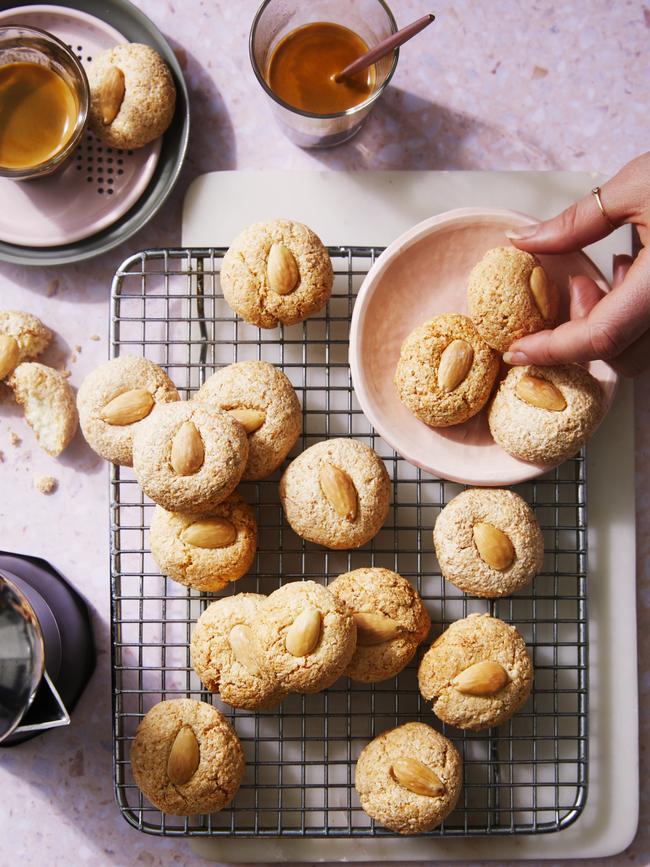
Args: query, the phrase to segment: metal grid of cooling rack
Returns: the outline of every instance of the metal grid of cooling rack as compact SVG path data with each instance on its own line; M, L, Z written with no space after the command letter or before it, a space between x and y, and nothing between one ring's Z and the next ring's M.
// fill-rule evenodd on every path
M458 807L431 836L487 835L552 832L568 826L581 814L587 795L586 479L583 454L543 477L515 488L533 506L545 535L545 563L533 585L506 599L486 601L463 594L442 580L433 548L431 531L438 512L463 486L431 477L402 460L376 435L357 406L347 361L349 323L355 295L379 248L330 248L336 276L332 298L326 311L292 327L264 332L234 317L219 290L219 267L225 249L183 249L146 251L127 259L115 276L112 293L111 354L141 354L163 365L186 398L219 366L246 359L264 359L280 367L294 384L304 409L304 432L292 455L329 436L353 436L373 447L385 462L392 480L392 507L384 528L359 551L335 552L301 541L285 523L276 490L280 471L265 481L243 484L240 489L259 517L259 547L253 569L230 590L269 593L283 583L308 577L326 583L342 572L369 564L393 568L413 582L429 608L435 635L455 620L474 611L487 611L517 625L526 640L535 666L535 689L523 710L504 726L481 733L462 732L439 723L419 695L416 676L418 657L396 678L370 686L343 679L323 694L290 697L276 710L256 714L232 709L203 689L190 664L189 641L194 621L213 597L193 592L160 575L149 554L148 535L152 504L143 497L129 469L113 468L110 483L114 762L116 796L122 813L131 825L151 834L256 837L362 837L391 835L363 813L354 789L354 763L364 745L383 730L416 718L436 726L454 741L464 755L464 785ZM215 815L186 817L165 816L144 799L132 780L128 746L144 713L159 700L186 696L214 703L234 723L248 760L244 781L232 805Z

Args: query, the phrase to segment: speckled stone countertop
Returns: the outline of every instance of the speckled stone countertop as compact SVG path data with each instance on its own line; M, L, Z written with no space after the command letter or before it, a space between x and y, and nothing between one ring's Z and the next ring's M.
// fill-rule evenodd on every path
M155 21L174 47L185 73L192 98L193 129L187 162L174 194L150 226L113 253L74 267L33 269L0 265L0 306L30 310L43 318L58 334L47 361L70 370L73 385L106 356L108 284L116 267L132 250L179 243L181 203L189 182L200 173L221 169L535 169L596 170L609 173L648 147L647 101L650 78L650 6L639 0L563 0L493 0L489 3L443 0L430 4L439 20L404 51L393 82L360 136L333 151L304 152L291 145L269 121L267 108L249 66L247 37L257 0L141 0L136 4ZM73 725L0 754L0 864L43 865L143 865L184 864L194 862L184 840L153 840L127 827L112 799L108 555L106 467L78 437L59 462L42 454L13 406L6 401L0 403L0 514L1 548L44 556L59 568L92 602L99 653L97 670L73 717ZM636 380L638 590L641 704L641 818L638 836L629 850L608 864L650 864L648 756L644 748L650 726L650 495L650 374ZM429 10L429 5L411 0L393 0L392 5L400 26ZM58 479L59 489L48 497L34 489L33 477L49 473ZM22 439L12 446L12 431Z

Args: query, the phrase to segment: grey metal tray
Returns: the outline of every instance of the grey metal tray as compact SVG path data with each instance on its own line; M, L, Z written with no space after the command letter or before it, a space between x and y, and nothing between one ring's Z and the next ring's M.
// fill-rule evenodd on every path
M180 65L172 49L156 26L135 6L128 0L48 0L48 5L77 9L108 22L125 36L129 41L149 44L157 50L171 70L177 88L177 100L175 114L171 125L164 135L159 160L152 178L143 194L124 216L105 229L89 237L73 243L54 247L30 247L0 242L0 260L23 265L51 266L81 261L108 252L134 235L156 214L171 192L179 176L188 145L190 117L189 112L189 96ZM33 0L14 0L10 8L35 5Z
M235 318L219 290L219 268L224 249L146 251L133 256L120 267L112 284L111 355L142 354L163 365L187 398L216 367L249 358L261 358L280 366L293 382L303 406L304 433L293 454L328 436L353 436L372 446L384 460L392 480L392 508L385 526L369 544L353 552L333 552L300 540L285 523L277 494L278 473L265 481L242 484L241 491L258 515L259 551L252 569L231 591L270 592L284 582L308 577L326 583L344 570L371 564L393 568L413 582L426 602L433 621L432 636L471 611L487 611L517 625L528 643L535 666L535 685L529 702L508 724L482 733L463 732L440 724L417 692L416 660L395 679L369 686L342 679L324 694L289 697L278 709L258 714L234 710L203 689L190 665L189 642L194 621L213 597L193 592L160 575L148 552L148 527L153 506L140 491L129 469L111 470L111 576L115 785L118 805L128 823L149 834L170 835L304 838L391 836L363 813L354 788L354 763L361 749L376 733L415 718L441 729L460 749L465 759L463 791L457 809L430 836L493 835L547 833L567 827L580 815L587 798L586 478L583 454L543 477L515 488L534 508L545 535L545 563L533 585L506 599L488 601L462 594L442 579L433 548L431 531L440 508L463 487L429 476L402 460L374 433L356 403L347 362L349 323L356 292L380 249L330 247L336 275L333 296L326 311L297 326L264 332ZM241 739L248 763L244 783L232 804L218 815L183 817L165 816L146 801L134 784L129 766L129 745L141 716L156 702L181 695L211 702L231 719Z

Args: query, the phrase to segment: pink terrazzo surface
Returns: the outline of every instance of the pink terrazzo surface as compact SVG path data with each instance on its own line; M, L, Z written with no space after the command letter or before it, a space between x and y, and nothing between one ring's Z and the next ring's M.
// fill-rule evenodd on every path
M58 334L47 360L70 369L73 385L106 356L107 301L110 278L118 263L135 249L179 243L181 202L190 179L203 172L222 169L549 169L613 171L648 146L647 102L650 79L650 5L636 0L481 2L442 0L431 5L439 21L404 52L392 85L363 132L349 144L330 152L303 152L292 146L270 123L247 59L247 36L257 0L139 0L139 5L169 38L184 69L192 99L193 131L187 164L174 194L152 224L114 253L76 267L32 269L0 265L0 296L3 308L21 308L39 314ZM41 453L12 406L0 404L1 547L46 556L83 591L94 606L99 650L98 669L67 730L60 730L0 756L0 864L153 865L195 863L184 841L152 840L127 827L113 803L111 753L106 500L106 469L79 437L58 463ZM650 864L648 756L644 748L650 726L650 525L650 374L636 381L637 513L641 711L641 828L631 848L608 864ZM412 0L393 0L392 6L401 25L429 10L428 5ZM52 474L59 480L59 490L48 499L33 488L33 475ZM12 429L23 439L19 446L9 444Z

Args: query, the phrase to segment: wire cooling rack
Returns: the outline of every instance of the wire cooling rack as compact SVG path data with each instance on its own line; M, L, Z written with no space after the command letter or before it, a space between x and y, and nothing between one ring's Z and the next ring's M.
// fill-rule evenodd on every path
M328 310L298 325L264 332L236 318L224 302L218 282L223 249L147 250L128 259L115 274L112 291L111 354L142 354L164 367L186 398L219 366L246 359L264 359L282 368L294 385L303 406L304 433L291 455L326 437L350 435L370 445L384 460L392 480L392 507L384 527L368 545L350 552L330 551L300 540L285 523L276 488L280 471L265 481L241 484L241 492L258 514L259 547L252 571L225 592L271 592L285 582L309 578L326 583L342 572L370 564L394 569L413 583L427 604L435 637L454 620L485 610L519 627L534 659L534 691L521 712L505 725L480 733L463 732L440 723L417 692L416 666L429 641L421 647L417 658L396 678L369 686L342 679L323 694L289 696L277 710L255 713L234 710L203 689L190 664L189 643L194 622L214 596L196 593L160 575L149 553L148 529L153 506L141 493L129 469L113 467L110 484L114 761L117 802L128 823L150 834L258 837L348 837L391 836L363 813L354 788L354 766L361 749L379 732L411 720L426 721L449 736L464 755L464 784L458 807L431 836L488 835L553 832L570 825L581 813L587 796L586 479L583 454L548 475L515 488L533 506L546 538L544 568L532 585L510 598L488 601L463 594L442 579L433 548L432 529L438 512L463 486L431 477L405 462L376 435L356 404L347 361L349 324L356 293L380 249L338 247L329 249L337 276ZM133 782L128 750L140 718L159 700L187 696L214 703L234 723L247 759L245 779L233 803L218 814L184 818L164 815L146 801Z

